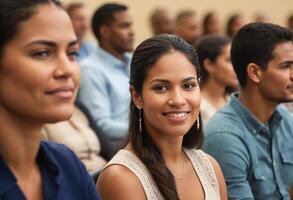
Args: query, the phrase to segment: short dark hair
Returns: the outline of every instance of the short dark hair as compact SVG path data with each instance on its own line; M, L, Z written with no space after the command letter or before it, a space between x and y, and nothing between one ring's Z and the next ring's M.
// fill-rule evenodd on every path
M62 7L61 3L57 0L4 0L0 0L0 53L1 56L4 46L17 34L19 26L20 23L27 20L33 16L36 12L36 7L42 4L48 4L50 3L55 5L59 7Z
M273 52L276 46L277 45L284 42L292 42L292 32L285 28L275 24L256 22L258 23L251 23L246 25L241 28L234 38L232 42L231 51L231 59L234 69L236 73L241 87L245 87L247 82L247 74L246 70L249 63L254 63L266 71L268 63L273 57Z
M231 41L228 37L212 35L209 35L201 37L197 43L196 47L198 54L199 61L201 68L201 82L204 84L207 80L209 75L204 66L204 60L208 59L212 62L215 62L219 55L222 53L223 47L224 47L232 42Z
M80 2L74 2L76 3L72 3L68 5L67 4L66 11L71 18L71 13L75 10L81 8L85 7L84 6L84 4Z
M104 25L109 25L114 19L114 13L118 12L125 11L129 8L128 7L124 5L115 3L107 3L98 8L95 12L92 19L92 30L95 36L99 41L100 37L100 27Z

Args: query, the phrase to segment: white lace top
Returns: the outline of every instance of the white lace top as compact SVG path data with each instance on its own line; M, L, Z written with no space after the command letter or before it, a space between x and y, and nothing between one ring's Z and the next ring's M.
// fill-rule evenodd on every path
M129 151L121 149L110 161L106 167L117 164L122 165L126 167L130 170L137 176L141 183L145 192L146 196L148 200L164 200L159 190L146 166L142 163L138 157ZM186 154L191 161L194 169L199 178L204 190L206 200L220 200L220 196L219 187L215 173L213 168L207 156L204 152L200 150L190 149L184 149Z

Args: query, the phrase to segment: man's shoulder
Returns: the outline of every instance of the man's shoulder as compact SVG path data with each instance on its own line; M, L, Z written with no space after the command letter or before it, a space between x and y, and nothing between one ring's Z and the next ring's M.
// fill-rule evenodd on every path
M236 113L236 111L229 105L227 105L225 106L217 112L215 114L208 122L206 125L205 129L205 133L216 132L234 132L237 130L238 133L240 128L243 128L243 123L240 117L239 116L240 113Z

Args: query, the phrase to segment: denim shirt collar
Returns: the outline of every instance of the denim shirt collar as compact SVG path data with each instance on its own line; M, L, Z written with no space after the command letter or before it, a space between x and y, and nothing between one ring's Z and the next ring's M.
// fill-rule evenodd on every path
M125 70L129 70L130 67L131 57L130 53L124 53L122 60L119 59L114 56L100 47L99 47L97 48L96 49L96 54L98 54L99 55L101 59L106 60L107 63L110 62L115 66L121 68Z
M55 160L50 154L46 148L41 142L40 148L37 157L37 162L40 167L42 175L44 173L43 169L46 168L45 170L48 176L54 179L55 177L56 182L59 183L59 181L58 180L62 178L62 174L58 173L60 172L57 165L55 164L56 162ZM0 196L17 186L17 180L10 169L9 168L4 161L0 155Z
M268 130L268 129L272 128L280 122L282 118L279 108L276 109L270 118L268 122L268 124L265 124L260 121L239 101L239 94L240 93L236 92L232 94L229 103L228 101L228 105L232 107L241 119L245 126L249 129L251 133L258 134L264 130Z

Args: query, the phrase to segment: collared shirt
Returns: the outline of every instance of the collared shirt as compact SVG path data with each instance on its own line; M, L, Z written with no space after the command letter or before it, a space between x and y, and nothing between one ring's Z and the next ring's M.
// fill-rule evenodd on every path
M125 53L123 61L115 57L101 48L97 48L96 52L81 62L81 80L79 92L77 98L77 105L82 109L89 119L92 127L98 135L102 146L102 154L106 157L111 158L116 152L116 150L126 135L128 127L128 116L130 100L129 88L130 66L130 62L131 58L129 54Z
M293 120L288 111L278 106L266 125L259 121L238 99L238 94L232 94L229 103L212 117L205 127L205 135L204 150L215 158L219 163L222 169L227 185L229 199L258 199L262 200L273 199L279 199L290 200L288 189L293 183Z
M89 56L95 51L96 47L96 45L90 42L85 42L81 44L78 52L77 59L77 60L79 63L84 59Z
M44 200L99 200L93 181L79 160L72 151L63 145L56 144L51 142L46 142L42 141L37 157L37 163L41 171ZM0 156L0 200L24 200L26 199L23 193L17 184L17 180Z

